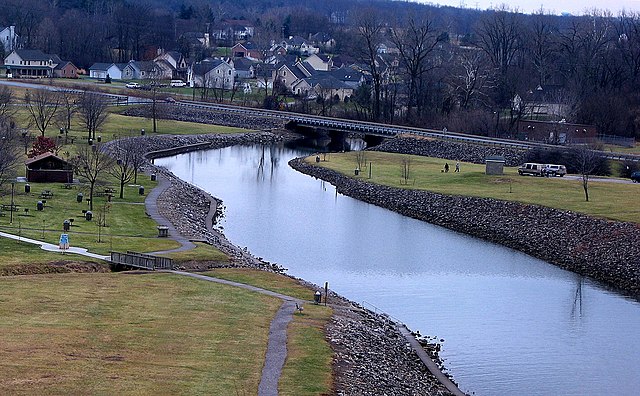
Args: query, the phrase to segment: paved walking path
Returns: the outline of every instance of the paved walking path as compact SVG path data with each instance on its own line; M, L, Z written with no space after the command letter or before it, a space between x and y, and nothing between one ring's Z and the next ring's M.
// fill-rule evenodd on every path
M148 254L161 254L184 251L193 249L197 246L187 238L181 235L167 219L159 213L157 200L159 196L171 186L170 181L159 175L157 176L158 185L150 191L145 200L145 206L147 214L158 224L168 227L169 237L182 245L179 248L168 250L152 252Z
M72 253L103 260L110 261L110 256L106 256L88 252L87 249L76 247L71 247L63 252L58 246L45 242L23 237L17 235L0 232L0 237L4 237L24 242L33 244L40 245L43 250L54 252L65 253Z
M263 367L261 379L258 390L258 396L278 396L278 383L287 354L286 342L287 340L287 327L289 323L293 318L296 303L301 305L303 302L292 297L253 286L198 274L180 271L168 271L179 275L187 276L203 280L242 288L274 297L282 299L283 303L272 320L270 327L265 363Z

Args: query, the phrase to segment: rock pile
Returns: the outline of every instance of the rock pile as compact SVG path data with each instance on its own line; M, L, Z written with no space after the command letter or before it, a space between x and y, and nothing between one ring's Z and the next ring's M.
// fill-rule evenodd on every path
M568 211L563 211L545 207L491 199L445 195L424 191L393 188L373 184L343 176L336 172L309 164L300 159L290 161L291 166L302 172L327 181L336 186L339 192L357 199L396 211L401 214L442 226L521 251L569 270L595 279L640 298L640 228L639 224L604 220Z
M446 395L450 394L428 371L398 330L395 324L382 316L364 310L356 311L337 308L327 331L327 336L335 352L334 365L337 375L335 386L336 395Z
M503 156L506 161L505 166L516 166L526 162L527 150L489 145L471 144L460 142L425 138L408 136L400 136L396 138L388 140L381 144L368 150L418 155L447 159L454 161L458 161L476 163L484 163L485 159L490 156Z

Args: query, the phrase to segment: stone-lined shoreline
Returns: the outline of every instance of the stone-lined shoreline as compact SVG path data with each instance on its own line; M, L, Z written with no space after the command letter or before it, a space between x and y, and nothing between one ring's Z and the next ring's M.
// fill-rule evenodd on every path
M338 395L447 395L451 394L426 368L398 330L397 325L384 315L374 313L330 291L329 299L334 309L334 315L326 330L327 339L334 349L334 393ZM172 185L157 199L160 213L168 219L181 234L195 240L202 240L219 249L230 257L234 267L248 267L283 273L283 268L276 264L267 262L234 245L210 223L210 210L213 204L217 214L222 214L223 209L222 202L200 189L178 178L166 169L147 163L146 170L168 179ZM174 149L179 148L180 152L208 148L220 148L236 145L260 143L271 143L284 140L284 136L266 132L233 135L199 135L134 137L147 147L150 159L169 154ZM440 346L430 341L425 348L442 369L442 361L437 357ZM200 270L229 265L214 262L198 263ZM301 279L297 280L318 289L318 287Z
M569 211L564 211L545 207L491 199L446 195L423 191L392 188L345 176L334 171L308 163L301 159L295 159L289 162L292 167L301 172L326 181L336 186L338 192L356 199L392 210L398 213L515 249L579 274L588 276L635 298L640 298L640 225L633 223L604 220ZM411 153L418 151L425 155L436 156L429 149L430 144L441 152L447 150L454 159L458 150L459 157L474 163L478 161L463 156L464 145L457 143L452 147L446 147L446 143L414 142L418 139L400 138L390 142L393 152L402 152L402 147L412 147ZM387 151L383 146L379 151Z

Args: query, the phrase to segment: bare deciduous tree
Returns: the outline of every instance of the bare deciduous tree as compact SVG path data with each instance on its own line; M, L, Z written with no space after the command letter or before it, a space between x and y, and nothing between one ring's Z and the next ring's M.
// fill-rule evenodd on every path
M119 195L119 199L123 198L125 184L137 178L137 174L143 159L144 151L140 142L147 139L142 138L131 138L119 139L111 144L112 154L115 158L115 162L113 166L108 169L108 173L118 179L120 188Z
M397 27L391 30L391 37L399 52L408 87L407 119L411 119L411 109L416 106L418 114L421 114L424 96L420 94L419 89L422 84L422 80L427 72L433 68L434 63L429 62L429 57L441 41L443 36L439 35L435 27L434 20L426 16L410 16L406 25L401 27Z
M91 146L85 145L78 146L77 156L71 161L74 167L74 170L77 175L86 179L90 186L89 198L90 206L90 210L93 210L93 197L96 183L113 165L114 161L109 155L102 150L100 144Z
M46 128L48 127L56 114L61 101L61 97L57 92L46 89L37 89L34 91L27 91L25 95L26 108L31 116L31 121L40 132L42 137L45 135Z
M371 75L373 90L373 104L372 115L375 120L379 120L381 114L382 72L377 61L378 55L378 50L381 40L384 23L378 11L374 9L361 9L355 17L355 22L358 27L359 36L362 41L360 56L368 68L368 71Z
M572 147L571 155L573 166L581 176L582 180L582 185L585 195L586 202L589 202L589 181L590 177L598 167L600 160L600 156L596 150L598 147L585 145Z
M99 130L106 120L108 116L107 110L108 104L105 97L102 95L85 91L79 98L78 107L79 117L83 126L85 127L88 132L88 139L95 139L96 131Z

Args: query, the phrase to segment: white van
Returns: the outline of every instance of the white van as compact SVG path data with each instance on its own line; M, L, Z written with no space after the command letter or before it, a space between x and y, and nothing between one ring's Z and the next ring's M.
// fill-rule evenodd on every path
M518 174L523 175L544 176L543 170L544 168L544 164L534 163L525 163L518 167Z
M172 87L183 87L187 85L184 81L180 80L171 80L170 85Z

